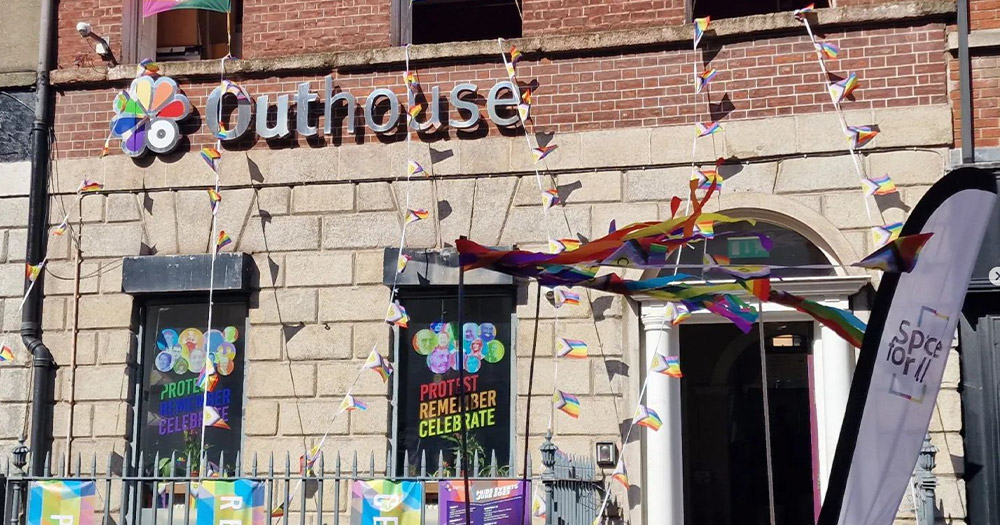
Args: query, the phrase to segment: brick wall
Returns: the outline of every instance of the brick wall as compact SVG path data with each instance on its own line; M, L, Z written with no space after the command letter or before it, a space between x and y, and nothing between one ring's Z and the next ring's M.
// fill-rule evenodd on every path
M385 47L389 45L390 21L390 0L340 0L333 2L322 0L287 0L279 2L272 2L265 0L246 0L244 5L243 28L243 58L251 58L292 55L310 52L335 51Z
M704 98L691 95L691 51L660 51L592 57L526 60L518 67L521 81L538 81L532 112L535 126L560 133L588 130L692 123L711 120ZM827 111L832 108L807 37L790 36L714 47L708 42L711 66L720 71L708 90L715 117L726 121ZM947 68L943 24L931 24L912 28L895 28L828 34L827 39L842 46L842 58L831 66L836 74L857 73L861 85L846 109L867 109L947 103ZM64 91L58 98L56 124L56 147L60 157L98 156L108 132L114 90L110 89ZM445 96L456 83L476 81L483 99L494 83L506 78L499 59L492 61L420 69L418 74L425 89L437 84ZM364 96L376 87L391 87L404 101L400 70L359 73L335 74L336 85L355 94L362 105ZM252 96L293 93L300 81L311 81L314 90L322 91L321 75L239 80ZM195 111L203 111L208 92L217 84L181 84ZM203 124L197 129L200 119L189 118L186 131L194 148L214 141ZM254 147L305 145L305 140L293 138L268 145L258 142ZM425 139L462 138L446 129ZM330 142L339 145L343 131ZM488 132L493 136L500 133L491 125Z
M523 35L528 36L570 33L603 30L617 30L681 24L686 22L685 0L618 0L611 2L599 0L523 0Z
M57 67L61 69L80 67L95 67L105 65L95 51L92 41L82 38L76 30L77 23L82 21L90 23L94 32L110 41L112 49L116 57L121 58L123 17L123 2L140 0L65 0L58 3L58 28Z

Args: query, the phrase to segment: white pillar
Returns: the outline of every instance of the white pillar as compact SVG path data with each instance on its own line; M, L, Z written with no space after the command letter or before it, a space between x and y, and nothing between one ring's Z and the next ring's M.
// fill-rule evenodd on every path
M650 525L683 525L683 476L681 399L680 380L653 372L648 379L645 404L656 411L664 422L658 432L642 429L646 444L644 469L645 485L643 492L645 501L645 524ZM678 331L665 316L666 310L664 305L643 303L641 312L645 339L645 357L647 365L656 351L665 356L680 356Z
M851 382L855 367L854 348L830 329L817 324L815 332L816 338L814 345L814 374L819 456L821 497L825 493L846 408Z

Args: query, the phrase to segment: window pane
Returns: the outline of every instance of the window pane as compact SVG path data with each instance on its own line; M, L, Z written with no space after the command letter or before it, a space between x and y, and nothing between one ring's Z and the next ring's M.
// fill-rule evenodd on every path
M500 468L509 464L513 415L511 399L512 333L511 318L514 308L512 294L467 294L464 307L464 330L458 330L456 294L434 297L409 297L401 301L410 317L409 327L401 330L397 351L399 382L397 421L398 464L402 466L403 452L408 453L411 469L419 469L422 454L426 454L428 472L435 472L442 466L455 476L456 453L461 450L461 422L458 389L459 384L458 339L463 341L466 372L466 416L470 454L479 453L481 469L488 468L490 456L495 453ZM439 452L444 454L444 465L439 465Z
M412 40L414 44L480 40L502 38L516 38L522 35L521 17L518 9L520 0L486 0L417 0L412 3Z
M822 8L829 7L829 2L825 0L812 1L802 0L743 0L739 1L727 0L695 0L693 10L694 18L709 16L716 19L737 17L768 13L785 12L790 12L803 7L810 3L814 3L816 8Z
M143 374L142 411L144 419L140 435L140 450L145 453L145 469L151 469L157 452L163 458L192 456L196 459L191 466L195 472L201 440L204 393L198 386L198 377L206 363L206 338L203 334L208 314L207 304L149 305L146 310L142 347ZM220 453L225 452L225 467L232 467L241 444L244 391L245 337L247 306L241 303L216 303L213 310L212 329L208 336L208 356L214 362L219 373L219 380L214 390L207 393L207 405L215 408L229 429L214 427L207 428L205 446L211 462L218 465ZM169 473L169 465L162 463L154 468L162 473ZM184 471L184 461L179 461L175 468L178 475Z

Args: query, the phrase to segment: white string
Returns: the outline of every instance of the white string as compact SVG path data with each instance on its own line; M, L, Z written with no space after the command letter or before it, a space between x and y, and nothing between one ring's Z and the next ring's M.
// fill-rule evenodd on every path
M767 484L769 499L769 511L770 525L776 525L774 489L772 455L771 432L768 389L769 385L767 371L764 321L763 314L763 301L758 299L758 308L759 346L761 366L762 399L764 415L764 428L766 463Z
M829 94L829 83L830 75L821 51L808 19L805 15L800 18L805 26L823 75L824 84ZM859 158L860 154L855 148L852 142L848 140L848 150L857 175L862 182L869 179ZM833 105L846 138L849 134L849 129L844 112L839 101L831 97L831 101ZM863 199L865 204L866 211L869 221L872 226L878 225L873 217L869 202L868 195L864 195ZM879 208L879 213L881 220L881 225L885 223L884 217Z

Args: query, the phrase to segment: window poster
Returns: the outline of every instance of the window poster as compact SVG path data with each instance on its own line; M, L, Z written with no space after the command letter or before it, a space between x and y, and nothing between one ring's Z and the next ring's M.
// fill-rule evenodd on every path
M397 441L397 464L402 465L403 454L407 454L411 469L419 468L422 457L426 458L428 471L448 475L458 475L456 467L463 429L468 429L467 458L478 453L481 471L488 470L491 456L495 454L502 474L509 464L513 415L511 389L513 355L511 319L514 307L512 294L500 292L486 293L466 293L462 327L457 324L457 299L455 295L443 297L403 297L402 302L411 318L407 328L400 329L398 350ZM465 369L464 396L460 395L461 389L459 367L461 363Z
M470 502L468 506L472 517L466 519L465 483L461 480L443 480L439 482L439 525L514 525L531 524L530 507L528 503L529 482L509 479L470 480L469 485Z
M203 427L203 403L215 409L220 419L206 429L205 444L210 470L233 467L241 443L244 391L245 337L247 306L240 303L216 303L213 308L212 329L207 331L208 304L180 304L152 305L147 307L142 343L143 361L143 379L142 404L145 421L141 428L140 450L144 452L145 470L165 475L182 475L186 471L188 458L192 458L191 471L197 472ZM208 360L215 364L219 380L214 390L206 393L199 387L198 378ZM159 464L153 464L158 453Z

